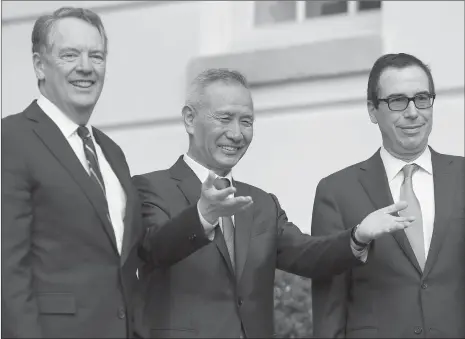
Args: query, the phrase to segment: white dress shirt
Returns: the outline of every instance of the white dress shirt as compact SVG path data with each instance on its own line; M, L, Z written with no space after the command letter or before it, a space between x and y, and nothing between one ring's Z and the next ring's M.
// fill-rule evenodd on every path
M183 157L183 159L196 175L202 183L206 180L209 174L209 170L205 167L197 162L193 159L186 153ZM210 224L202 215L198 209L198 211L200 220L203 226L207 236L209 240L213 241L215 233L214 229L218 222L221 229L223 231L222 221L221 217L215 224ZM230 182L233 188L232 174L232 170L223 178L227 178ZM235 228L235 223L234 216L232 217L233 224ZM231 194L228 198L235 196Z
M412 178L413 189L421 208L423 227L425 254L427 256L430 246L433 230L435 214L434 182L433 177L433 171L431 157L431 153L428 146L420 156L412 162L418 165L419 169L413 173ZM393 156L383 147L381 147L380 155L385 168L393 201L397 203L400 197L400 189L404 179L404 175L402 169L408 163Z
M120 254L121 252L124 229L124 222L126 202L126 195L122 186L103 153L100 146L96 141L93 135L92 127L88 124L86 126L90 132L96 151L101 172L104 182L110 217L113 227L116 239L117 247ZM45 113L58 127L68 142L87 173L89 173L89 170L84 150L83 142L77 133L78 125L74 122L49 100L45 96L41 95L37 101L38 105Z

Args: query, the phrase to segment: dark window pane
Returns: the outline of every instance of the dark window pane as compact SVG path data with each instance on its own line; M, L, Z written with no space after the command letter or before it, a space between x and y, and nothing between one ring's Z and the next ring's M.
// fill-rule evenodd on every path
M307 18L316 17L324 15L329 15L341 13L347 13L347 1L336 1L324 0L322 1L306 1L305 8L306 16Z
M281 22L292 21L296 20L296 1L255 1L255 24L260 25L276 23Z
M367 0L365 1L358 1L358 10L361 11L375 9L380 9L381 7L381 2L383 1Z

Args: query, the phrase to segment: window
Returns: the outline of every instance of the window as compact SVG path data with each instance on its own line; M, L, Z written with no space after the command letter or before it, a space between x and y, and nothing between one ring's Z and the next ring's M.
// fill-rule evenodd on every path
M255 21L257 25L271 24L274 23L290 21L296 21L296 1L255 1Z
M358 1L358 10L361 11L376 9L380 9L381 7L381 1Z
M346 13L347 11L348 5L347 1L305 1L305 17L308 18L341 13Z
M324 0L320 1L255 1L255 14L254 18L256 27L284 22L300 22L309 19L326 16L337 15L355 15L361 12L380 9L382 1L369 0L363 1L345 1Z

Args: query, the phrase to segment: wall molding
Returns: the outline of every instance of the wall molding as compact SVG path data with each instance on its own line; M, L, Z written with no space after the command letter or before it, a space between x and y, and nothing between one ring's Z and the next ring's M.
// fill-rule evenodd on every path
M365 93L363 93L359 96L351 98L341 98L332 101L301 103L276 107L266 107L256 110L255 113L258 117L275 115L284 110L290 114L296 111L300 111L305 110L312 111L323 108L336 106L353 105L359 104L365 102ZM122 131L126 130L159 127L182 125L182 118L180 115L173 117L167 117L155 119L147 119L133 122L129 122L110 124L97 124L96 127L106 132L118 131ZM448 97L461 95L465 96L465 89L463 86L457 87L443 88L436 91L438 96L444 97Z
M96 1L94 5L86 6L87 3L91 3L91 1L84 1L82 6L92 10L100 15L109 13L111 12L128 10L163 5L185 3L191 1L151 1L112 1L114 2L102 5L103 1ZM50 10L30 11L26 14L15 16L4 15L5 9L3 5L2 12L2 19L1 23L3 27L31 22L34 22L39 16L53 11L59 8L58 6ZM63 1L67 7L73 5L78 6L78 1ZM66 5L66 2L71 3ZM77 4L71 4L72 2Z
M357 73L370 70L375 60L382 54L383 46L381 37L377 35L362 36L324 41L283 48L277 48L211 56L201 56L192 60L187 66L187 78L189 82L199 73L208 68L229 68L241 71L247 78L251 86L262 86L275 83L339 76L344 74Z

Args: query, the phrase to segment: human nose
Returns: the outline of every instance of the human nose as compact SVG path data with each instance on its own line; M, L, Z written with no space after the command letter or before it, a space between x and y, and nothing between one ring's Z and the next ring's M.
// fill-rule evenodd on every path
M229 124L228 132L227 130L226 136L232 140L236 142L238 142L242 140L243 138L243 136L240 124L238 121L233 121Z
M418 110L416 106L415 105L414 100L410 100L407 107L404 112L404 116L405 116L408 118L413 119L417 118L418 114Z
M88 55L83 53L79 59L77 70L81 71L82 72L88 73L92 71L92 67L90 59Z

